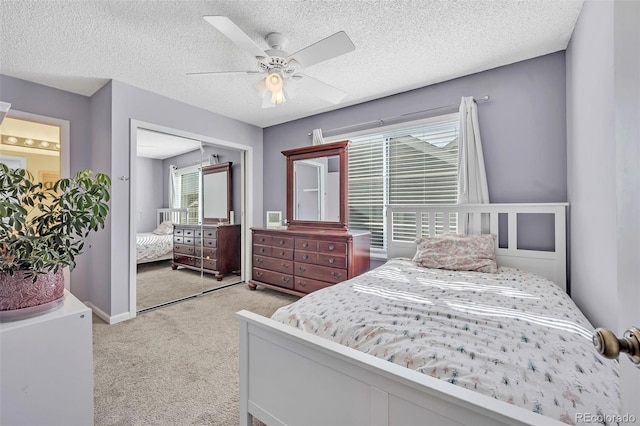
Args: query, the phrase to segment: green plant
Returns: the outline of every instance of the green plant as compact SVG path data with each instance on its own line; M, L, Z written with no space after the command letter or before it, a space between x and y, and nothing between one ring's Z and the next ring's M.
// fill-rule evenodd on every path
M60 179L47 188L41 183L35 183L32 175L24 169L11 169L0 163L0 234L0 272L12 275L17 271L24 271L24 277L32 277L35 283L39 274L57 271L68 265L72 270L76 266L75 258L83 252L84 240L91 232L103 228L109 208L107 203L110 198L109 190L111 183L109 176L99 173L93 176L91 171L84 169L71 178Z

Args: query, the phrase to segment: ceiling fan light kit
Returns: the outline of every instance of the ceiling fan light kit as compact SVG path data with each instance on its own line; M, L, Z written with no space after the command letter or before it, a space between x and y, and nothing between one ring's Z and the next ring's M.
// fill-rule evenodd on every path
M346 96L345 92L328 84L299 72L301 68L322 62L355 50L355 46L343 30L289 55L286 50L290 41L283 35L276 32L268 33L264 38L270 49L265 51L261 48L226 16L204 16L204 19L238 46L257 60L258 71L252 70L242 71L196 72L187 75L209 75L252 74L267 73L266 77L262 79L254 86L263 100L262 107L267 108L284 103L287 99L293 99L301 87L304 92L323 99L334 104L338 103Z

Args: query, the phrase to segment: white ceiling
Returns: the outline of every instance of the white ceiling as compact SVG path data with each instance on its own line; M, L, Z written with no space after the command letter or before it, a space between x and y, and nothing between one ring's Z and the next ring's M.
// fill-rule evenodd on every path
M88 96L113 79L245 122L264 127L398 93L565 49L581 9L583 0L363 0L175 1L54 1L0 0L1 35L0 73ZM261 101L253 87L262 75L186 76L186 72L242 70L256 70L255 59L234 44L203 19L204 15L226 15L262 48L269 49L263 38L269 32L281 32L290 39L288 52L293 53L338 31L345 31L356 46L355 51L304 69L305 73L348 92L338 106L302 93L276 108L261 109Z

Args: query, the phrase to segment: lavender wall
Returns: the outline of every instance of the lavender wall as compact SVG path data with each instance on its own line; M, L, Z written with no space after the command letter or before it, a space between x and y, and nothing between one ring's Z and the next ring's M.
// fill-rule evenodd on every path
M129 306L129 270L121 266L130 263L128 222L130 211L130 185L135 185L136 176L131 176L134 182L119 180L118 176L130 176L129 152L130 148L130 120L137 120L212 138L221 141L229 141L253 147L254 162L253 183L256 190L252 201L254 206L254 220L259 224L262 217L262 194L260 190L262 175L262 129L180 102L116 81L112 81L112 110L110 154L112 161L111 175L115 177L112 190L111 233L109 263L111 280L98 284L109 289L111 306L108 313L115 322L128 318Z
M286 210L285 174L285 159L280 151L312 144L309 134L315 127L327 130L393 116L459 103L461 97L491 95L491 102L479 103L479 119L491 202L562 202L567 200L566 172L565 71L564 51L552 54L365 103L271 127L264 129L264 210ZM457 107L436 111L441 114L457 111Z
M161 208L166 206L164 200L167 187L163 179L163 161L158 159L136 157L136 175L135 192L133 195L137 201L137 209L135 221L136 225L136 233L151 232L156 228L157 224L156 209Z

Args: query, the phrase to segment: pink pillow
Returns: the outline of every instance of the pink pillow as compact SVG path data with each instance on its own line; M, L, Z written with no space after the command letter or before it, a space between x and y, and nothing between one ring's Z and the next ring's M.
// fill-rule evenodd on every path
M468 234L449 234L435 237L423 237L416 240L417 250L412 260L417 265L422 267L464 271L474 271L492 273L497 273L497 267L495 253L495 235L491 234L472 235Z

